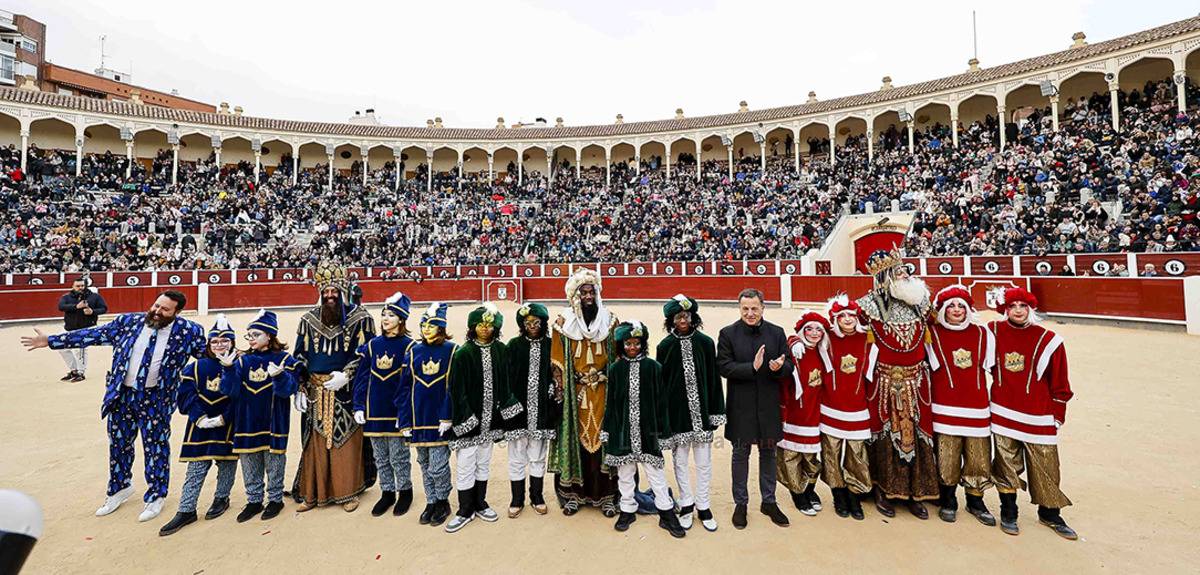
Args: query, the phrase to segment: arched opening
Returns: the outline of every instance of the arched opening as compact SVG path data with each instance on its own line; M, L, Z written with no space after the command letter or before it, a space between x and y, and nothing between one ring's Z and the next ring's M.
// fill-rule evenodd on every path
M181 163L197 164L208 161L212 155L213 151L210 135L198 133L192 133L181 136L180 141L180 152L179 159Z
M420 175L424 178L424 172L429 168L428 163L427 154L423 147L415 146L410 146L402 149L400 161L402 164L405 179L413 179Z
M769 158L791 158L794 154L794 134L792 128L782 127L777 127L766 134L767 153Z
M120 136L120 129L108 124L97 124L84 128L84 155L92 154L103 155L111 152L112 155L124 156L126 152L125 145Z
M868 147L866 140L866 134L868 127L866 119L852 115L837 122L835 130L837 142L837 159L839 163L856 160L865 161L867 157Z
M1118 80L1121 92L1122 107L1129 106L1161 112L1177 109L1177 95L1172 79L1174 65L1170 59L1157 57L1145 57L1130 63L1118 71Z
M606 159L605 151L602 146L595 144L591 144L583 147L581 151L581 166L583 169L600 168L604 168Z
M299 147L299 164L301 172L314 169L318 166L325 166L328 162L324 145L316 142L306 142Z
M573 173L575 167L578 162L575 149L567 146L557 146L554 151L556 176L564 170L569 170Z
M914 114L914 129L920 140L925 141L934 139L949 142L951 138L951 109L949 105L937 102L931 102L917 109Z
M657 141L652 141L641 144L640 155L643 165L643 169L653 171L661 168L665 162L665 158L667 151L665 144Z
M1065 79L1058 85L1059 93L1060 121L1069 121L1081 120L1086 117L1089 111L1094 111L1107 115L1110 109L1110 97L1108 91L1107 83L1104 79L1104 73L1087 71L1073 75Z
M495 178L505 178L509 175L516 179L518 166L517 161L518 157L516 149L509 147L502 147L493 152ZM545 151L541 148L526 148L522 153L522 162L529 165L525 166L525 170L529 172L535 171L544 172L546 168Z
M378 144L369 148L368 155L368 167L369 173L372 177L381 176L390 181L395 173L395 152L391 146L383 144Z
M961 129L959 137L961 147L964 143L973 144L993 144L998 143L998 132L999 122L997 114L997 100L995 96L987 94L976 94L958 103L958 118Z
M69 156L74 156L75 146L74 142L75 136L75 129L73 125L56 118L44 118L31 122L30 127L30 133L29 144L43 150L59 150L69 152Z
M801 129L798 136L802 157L828 153L830 142L830 132L827 124L820 122L814 122L804 125Z
M440 174L451 174L457 167L459 158L458 152L454 149L445 146L435 149L433 160L433 168L435 173Z
M356 178L361 178L361 166L362 162L360 146L349 143L339 143L334 150L333 165L335 170L341 175L347 177L353 176Z
M696 155L696 145L693 140L685 138L679 138L670 143L671 155L672 174L676 174L677 167L690 170L687 166L694 166Z
M0 141L6 146L11 143L19 146L20 141L21 121L17 118L0 112Z
M1050 106L1049 96L1042 96L1040 86L1032 84L1026 84L1011 91L1005 96L1006 122L1010 124L1015 124L1019 134L1023 132L1027 134L1034 130L1038 126L1029 126L1030 121L1039 121L1044 117L1048 119L1048 113ZM1013 142L1012 137L1007 140Z
M619 143L612 148L611 156L611 160L614 165L623 163L630 172L634 171L634 164L636 153L635 147L629 143Z

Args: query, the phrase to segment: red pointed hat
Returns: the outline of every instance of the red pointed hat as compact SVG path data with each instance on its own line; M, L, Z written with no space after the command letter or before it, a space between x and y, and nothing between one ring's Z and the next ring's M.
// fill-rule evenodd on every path
M799 334L807 323L816 322L824 328L828 328L829 325L825 317L819 313L814 311L809 311L802 315L797 322L795 326L795 332Z
M959 284L954 284L940 290L937 294L935 300L935 309L940 310L953 299L961 299L966 302L969 308L975 309L975 300L966 286Z
M1015 287L1003 289L1002 293L999 289L993 291L994 297L995 309L1002 311L1006 309L1008 305L1014 302L1019 301L1026 303L1029 307L1036 310L1038 306L1038 299L1031 293L1023 288Z
M841 293L827 301L826 310L830 324L836 322L835 318L843 313L851 313L857 316L861 310L859 304L855 301L850 300L846 294Z

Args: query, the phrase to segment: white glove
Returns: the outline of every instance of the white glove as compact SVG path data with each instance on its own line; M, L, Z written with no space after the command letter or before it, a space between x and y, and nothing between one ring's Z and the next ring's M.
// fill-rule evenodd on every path
M401 432L402 437L411 437L412 435L412 430L410 429L406 429Z
M237 357L236 353L233 349L229 349L222 355L216 357L224 366L232 366Z
M284 371L283 365L274 363L268 363L267 370L268 375L273 377L276 376Z
M354 421L359 425L363 425L366 423L365 412L360 410L354 412Z
M292 396L294 408L301 413L306 413L308 406L308 397L302 392L298 392Z
M214 418L204 417L199 420L196 425L202 429L209 429L224 426L223 416L219 415Z
M345 373L341 371L335 371L331 373L331 378L324 383L323 386L326 390L333 391L337 391L349 383L349 379Z
M444 434L451 429L453 423L449 422L440 422L438 428L439 434Z

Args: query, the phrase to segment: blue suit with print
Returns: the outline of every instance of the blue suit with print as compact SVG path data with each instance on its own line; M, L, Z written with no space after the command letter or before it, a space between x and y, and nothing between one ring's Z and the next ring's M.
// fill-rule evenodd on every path
M134 442L141 433L145 463L145 476L148 486L143 499L147 502L166 496L168 491L170 456L170 419L176 405L177 392L183 370L191 358L202 358L206 343L205 332L198 323L181 318L173 320L166 342L158 342L158 332L152 333L148 346L136 369L135 387L124 386L135 343L144 326L144 313L121 314L108 324L49 336L49 347L53 349L79 348L101 345L113 346L112 365L107 377L101 415L107 418L107 427L110 443L110 477L106 494L111 495L132 485L132 466L134 455ZM156 385L148 388L146 380L154 350L157 345L165 345Z

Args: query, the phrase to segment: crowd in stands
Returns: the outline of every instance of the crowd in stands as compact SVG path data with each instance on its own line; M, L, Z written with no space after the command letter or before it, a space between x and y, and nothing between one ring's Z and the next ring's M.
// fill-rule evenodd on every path
M999 151L1000 120L991 116L962 127L955 148L949 126L937 124L916 130L912 154L905 131L894 127L876 135L870 162L865 134L837 143L835 163L829 161L829 140L809 139L801 171L795 174L790 144L772 145L763 174L759 157L736 150L732 177L725 161L697 161L690 153L672 160L669 180L661 157L643 158L640 165L613 163L609 187L603 168L577 169L566 162L554 167L554 180L528 169L519 183L514 165L489 182L486 174L437 173L428 191L426 165L419 165L397 186L394 179L406 166L389 163L371 170L363 184L361 163L344 173L321 166L304 169L292 185L291 156L281 156L278 169L262 171L256 183L251 163L218 166L214 160L179 163L178 185L171 185L172 155L168 149L127 169L124 153L85 154L78 178L74 151L30 149L25 174L20 169L20 151L11 145L0 149L0 272L298 267L329 257L351 265L440 265L529 262L648 261L795 259L820 244L844 212L889 211L893 202L916 215L905 247L908 255L973 255L1196 250L1200 237L1196 215L1200 185L1200 100L1178 115L1173 84L1163 80L1120 95L1122 131L1112 130L1107 93L1065 102L1056 132L1048 109L1021 109L1006 129L1007 149Z

